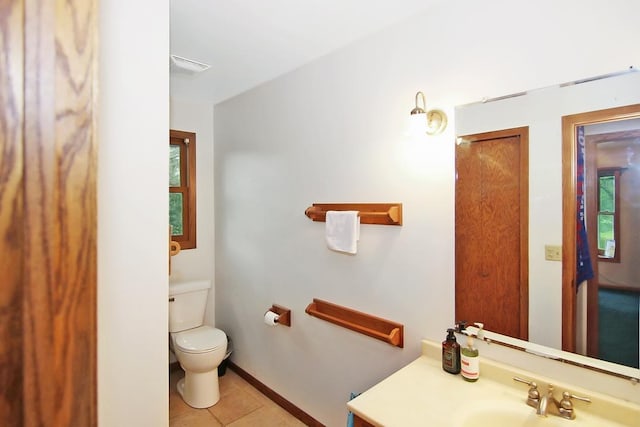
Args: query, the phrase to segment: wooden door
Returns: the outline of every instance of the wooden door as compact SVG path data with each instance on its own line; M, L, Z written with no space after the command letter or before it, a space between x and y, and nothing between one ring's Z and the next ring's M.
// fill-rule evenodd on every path
M8 2L3 3L0 13L0 48L3 54L0 60L0 96L3 108L0 117L0 272L1 276L0 303L0 425L9 426L20 426L24 424L23 405L24 383L22 374L23 366L23 349L24 345L22 309L24 274L24 259L25 249L23 232L26 223L24 217L23 171L24 163L23 135L24 127L23 101L24 91L23 11L21 2Z
M96 173L95 115L96 28L97 4L96 0L7 0L2 3L0 14L0 71L2 110L0 121L0 272L2 279L0 307L0 426L95 426L97 422L96 399Z
M484 323L486 329L499 333L528 340L528 127L460 137L463 143L456 145L455 245L456 282L455 297L456 320Z

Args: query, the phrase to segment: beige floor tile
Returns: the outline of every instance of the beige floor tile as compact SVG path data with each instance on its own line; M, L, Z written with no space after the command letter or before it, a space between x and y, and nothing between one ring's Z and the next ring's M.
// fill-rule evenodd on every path
M171 427L222 427L222 424L217 421L206 409L197 410L196 408L191 411L183 414L177 417L170 418L169 425Z
M256 410L245 416L240 418L227 426L230 427L253 427L257 426L264 427L295 427L304 426L304 424L288 413L276 405L274 406L265 406Z
M233 393L222 397L218 403L209 409L209 410L224 426L248 414L263 406L263 404L243 388L235 387Z
M226 376L221 377L221 379L226 377L229 373L231 374L229 380L234 384L242 388L254 390L257 390L252 385L240 376L235 372L231 370L227 370L227 374L224 375Z
M235 393L241 389L247 389L248 384L240 377L238 375L227 370L224 376L219 377L219 385L220 393L221 397L231 395Z
M198 411L197 409L191 407L185 403L181 396L177 392L169 395L169 418L171 419L183 416L183 415Z
M241 387L251 387L247 382L236 373L228 368L224 376L219 377L219 382L221 386L230 384L235 385Z
M186 404L177 392L176 387L178 380L184 377L184 372L180 369L170 372L169 406L170 410L170 427L220 427L224 426L237 427L252 427L256 426L265 427L299 427L305 425L298 420L264 395L231 370L227 370L224 376L219 377L221 399L216 405L207 409L195 409Z
M248 385L244 390L255 398L262 404L267 406L270 405L274 405L279 407L275 402L270 399L260 391L246 383Z

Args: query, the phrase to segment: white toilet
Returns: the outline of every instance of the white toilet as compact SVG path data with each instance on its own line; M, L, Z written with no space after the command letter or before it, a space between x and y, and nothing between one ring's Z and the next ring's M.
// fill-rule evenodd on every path
M190 282L174 283L169 285L169 330L171 338L171 345L178 361L185 372L185 378L179 381L177 385L177 390L187 404L195 408L207 408L217 403L220 398L217 369L224 357L227 347L227 337L223 331L203 324L208 292L212 284L208 279Z

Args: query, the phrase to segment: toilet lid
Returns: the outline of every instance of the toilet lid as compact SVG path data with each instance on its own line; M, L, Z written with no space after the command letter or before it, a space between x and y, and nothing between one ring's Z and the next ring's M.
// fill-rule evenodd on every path
M189 353L199 353L211 351L223 346L226 346L227 340L226 334L222 330L208 326L202 326L200 327L181 332L175 334L175 345L182 351Z

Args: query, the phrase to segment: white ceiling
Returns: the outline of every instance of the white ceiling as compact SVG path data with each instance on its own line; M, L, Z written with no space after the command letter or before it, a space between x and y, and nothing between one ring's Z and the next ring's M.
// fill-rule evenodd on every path
M171 53L211 65L210 69L199 74L189 75L171 70L171 96L215 103L220 102L285 73L341 47L423 11L440 0L171 0Z

